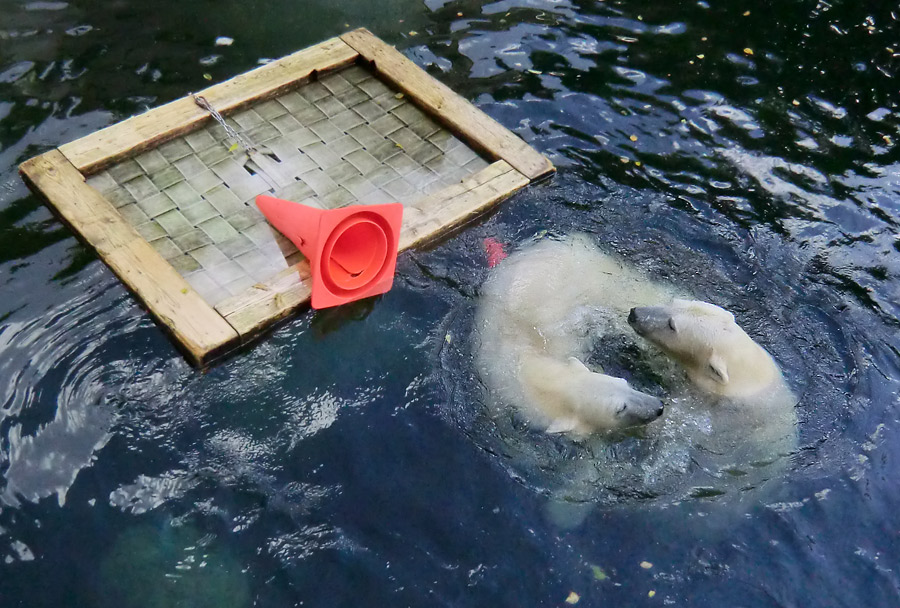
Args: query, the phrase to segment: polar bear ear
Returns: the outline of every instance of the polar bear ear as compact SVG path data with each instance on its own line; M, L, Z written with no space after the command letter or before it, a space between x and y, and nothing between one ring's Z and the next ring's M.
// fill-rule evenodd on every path
M722 384L727 384L729 380L726 361L718 353L713 352L708 362L708 367L713 378L718 382Z

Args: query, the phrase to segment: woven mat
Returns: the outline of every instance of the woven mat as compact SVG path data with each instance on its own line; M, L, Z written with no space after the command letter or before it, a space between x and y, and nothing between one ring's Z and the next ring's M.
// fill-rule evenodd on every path
M255 196L262 193L323 208L336 208L352 204L409 203L462 180L486 167L489 163L363 67L352 66L230 116L227 123L254 144L262 144L269 154L252 158L232 144L224 128L215 123L88 177L87 183L102 193L152 246L213 306L267 279L301 258L294 245L268 224L255 205Z

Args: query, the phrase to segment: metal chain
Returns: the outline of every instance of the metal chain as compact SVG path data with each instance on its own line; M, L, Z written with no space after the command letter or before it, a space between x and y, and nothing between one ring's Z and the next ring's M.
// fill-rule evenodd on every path
M216 110L209 103L203 96L199 96L192 93L190 94L196 104L208 112L224 129L228 137L249 153L257 150L256 146L233 128L227 123L222 115Z

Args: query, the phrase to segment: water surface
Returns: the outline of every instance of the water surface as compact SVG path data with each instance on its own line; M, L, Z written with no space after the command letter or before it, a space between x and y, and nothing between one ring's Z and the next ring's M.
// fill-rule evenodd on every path
M900 118L895 76L900 66L897 7L819 0L749 3L702 1L430 0L274 2L0 2L0 602L4 606L558 606L574 591L583 605L798 606L900 605L898 378L900 374ZM495 212L438 244L401 255L394 290L379 299L290 319L258 346L203 374L189 367L119 283L26 189L15 172L19 162L107 125L356 26L366 26L551 158L560 173L508 200ZM596 492L578 525L561 529L548 516L547 505L584 450L487 419L471 359L474 300L488 271L483 242L488 236L514 247L544 233L583 232L649 273L732 310L745 328L778 359L799 399L800 449L785 474L748 493L739 510L715 496ZM235 39L231 47L214 46L218 35Z

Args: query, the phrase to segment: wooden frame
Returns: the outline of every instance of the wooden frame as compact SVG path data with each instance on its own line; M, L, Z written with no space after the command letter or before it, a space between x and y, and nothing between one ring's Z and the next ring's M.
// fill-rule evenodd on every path
M30 187L46 199L56 214L86 242L149 310L159 324L169 332L191 362L201 367L256 338L265 328L309 301L309 266L305 260L252 287L211 307L164 258L139 234L99 192L85 183L85 178L113 164L141 153L207 124L211 117L188 96L128 119L29 160L20 166L21 174ZM491 161L488 167L458 183L405 207L400 250L420 244L471 218L532 181L550 175L555 169L543 155L363 28L303 50L199 92L222 115L271 98L318 77L320 73L362 62L378 76L408 96L417 106Z

